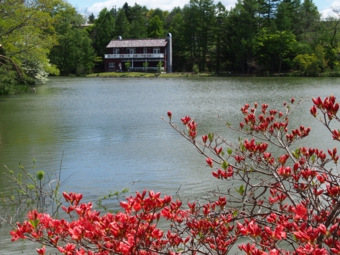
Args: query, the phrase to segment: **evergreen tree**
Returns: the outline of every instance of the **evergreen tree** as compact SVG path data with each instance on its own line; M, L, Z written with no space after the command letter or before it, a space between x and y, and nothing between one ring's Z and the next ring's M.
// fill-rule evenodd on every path
M149 39L150 38L160 38L164 37L165 34L164 33L163 23L159 17L157 15L150 19L150 20L148 24L147 31Z
M279 5L281 1L282 0L259 0L259 5L260 3L259 9L259 13L264 27L267 27L271 29L276 29L275 24L275 17L277 12L277 8Z
M300 17L297 28L297 33L298 39L306 42L311 45L313 45L313 49L318 43L317 39L318 37L319 30L318 26L320 25L320 13L319 13L317 8L313 2L312 0L304 0L299 10L298 16Z
M216 13L215 6L212 0L191 0L190 3L183 8L183 14L185 26L184 31L184 39L188 49L190 53L190 59L192 66L196 63L199 67L200 72L204 72L206 68L207 60L208 50L211 45L215 45L214 27L216 20Z
M93 13L91 13L91 14L88 18L88 22L89 24L93 24L95 20L95 17Z
M169 31L171 31L173 44L173 70L176 71L182 71L191 70L192 65L191 62L188 63L189 56L185 41L184 40L184 29L185 25L184 24L184 20L181 12L177 12L173 18L172 21Z
M125 13L124 9L120 9L117 14L116 26L116 30L115 32L116 36L121 36L125 39L130 38L129 29L130 31L130 25Z
M292 59L289 58L295 55L291 54L293 50L294 52L295 41L296 43L295 36L292 32L288 31L280 31L272 32L264 28L263 28L259 34L256 39L256 48L257 58L259 63L264 71L277 72L281 73L283 63L289 66Z
M57 21L55 27L58 37L58 44L52 50L50 54L51 62L58 67L62 75L76 74L83 75L91 72L94 64L95 54L91 44L87 31L81 26L84 22L82 15L78 14L74 8L67 3L58 13L56 17Z
M93 40L95 51L99 57L103 57L106 52L106 47L110 41L114 38L115 32L115 21L113 17L109 11L105 8L99 13L98 17L95 21L93 33Z
M136 39L140 39L148 37L147 36L147 25L146 21L143 17L139 17L138 19L133 20L130 26L130 38Z
M292 31L295 33L298 32L296 28L300 18L298 13L301 5L300 0L283 0L278 6L276 16L276 26L279 31L287 30Z
M228 14L226 22L225 34L223 38L225 44L228 48L226 55L228 57L229 67L233 70L250 73L253 69L258 70L258 65L256 61L256 57L254 54L254 47L257 34L258 34L260 25L259 20L259 4L257 0L238 0L236 6Z

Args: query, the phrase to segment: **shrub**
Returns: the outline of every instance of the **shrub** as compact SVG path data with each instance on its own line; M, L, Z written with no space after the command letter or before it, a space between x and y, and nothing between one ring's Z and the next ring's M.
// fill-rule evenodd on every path
M199 72L199 68L197 64L194 64L192 69L193 71L193 73L198 74Z
M228 189L220 192L217 200L204 203L193 201L183 205L181 201L174 201L168 196L161 197L160 193L145 191L120 203L123 211L116 214L107 213L102 216L92 209L92 203L81 203L82 194L63 193L65 199L70 205L62 208L70 215L70 221L55 219L48 215L35 211L29 212L27 221L17 224L11 233L13 241L23 238L56 248L63 254L227 254L236 243L239 249L248 255L309 254L321 255L328 254L340 254L339 225L340 200L340 179L337 169L338 156L336 147L325 151L317 148L293 147L296 142L308 136L311 128L302 126L290 127L290 116L303 100L296 102L292 98L289 104L284 103L282 111L270 108L267 104L244 105L241 110L245 120L237 127L233 127L227 123L227 127L243 135L247 139L240 139L237 144L230 143L217 134L209 133L198 137L196 122L189 115L180 119L185 128L183 131L172 122L172 112L168 112L169 124L205 157L207 166L213 169L212 176L229 183ZM323 124L335 140L340 141L340 130L330 128L331 122L340 120L337 116L339 106L333 95L323 100L319 97L314 100L309 112ZM169 229L164 232L156 226L161 218L169 222ZM45 254L45 247L37 250L39 254Z

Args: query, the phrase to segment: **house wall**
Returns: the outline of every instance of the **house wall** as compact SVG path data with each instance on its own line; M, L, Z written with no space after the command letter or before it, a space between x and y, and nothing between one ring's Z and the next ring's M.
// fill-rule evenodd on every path
M148 68L151 68L156 69L159 62L160 61L162 61L164 69L165 69L167 60L166 51L165 47L157 47L155 48L160 48L160 53L164 54L164 58L162 59L138 59L138 61L135 59L133 62L133 67L139 69L143 67L143 62L147 62L149 63ZM120 62L122 65L122 70L126 72L125 63L125 62L130 61L131 65L133 60L129 59L105 59L105 71L109 72L118 71L120 70L119 65ZM120 48L119 50L119 54L129 54L129 48ZM144 52L144 47L140 47L136 48L136 54L143 54ZM153 51L154 47L147 47L147 54L153 54ZM113 48L109 48L107 53L109 54L113 54Z

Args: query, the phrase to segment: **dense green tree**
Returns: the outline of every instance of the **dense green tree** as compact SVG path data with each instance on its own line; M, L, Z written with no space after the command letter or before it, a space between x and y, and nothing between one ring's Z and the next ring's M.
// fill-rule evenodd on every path
M88 18L88 22L89 24L93 24L95 21L95 17L93 13L91 13Z
M276 28L280 31L287 30L291 31L295 31L295 27L297 22L298 22L298 13L300 6L300 0L284 0L278 5L277 9L275 22L276 26Z
M184 71L191 70L192 65L190 63L188 64L189 55L188 52L184 38L183 27L184 29L184 20L182 14L178 12L173 18L169 31L171 31L173 44L173 70L176 71Z
M129 29L130 31L130 24L126 16L124 9L120 9L117 14L116 25L116 29L115 33L116 37L119 36L120 36L125 39L130 38Z
M88 34L82 25L85 23L83 16L77 13L76 9L70 5L65 3L62 9L61 7L55 17L57 22L56 21L55 29L57 33L58 44L52 50L50 54L51 62L58 67L62 75L75 74L81 75L89 73L93 67L94 64L95 54Z
M278 5L280 4L281 0L259 0L259 14L261 18L263 26L268 28L275 29L275 18L277 11Z
M164 28L166 31L170 31L170 28L174 18L177 14L182 14L182 9L179 7L174 7L171 11L166 17L165 23L164 24Z
M146 20L142 17L139 18L135 20L133 20L130 26L130 33L129 37L135 39L139 39L146 38L147 36L147 29Z
M340 10L338 9L333 9L333 11L335 15L327 18L322 22L321 22L319 31L320 38L320 42L323 46L325 51L325 57L327 60L328 66L333 69L339 67L340 63L340 27Z
M166 16L165 13L159 8L155 8L157 9L153 9L149 10L148 14L149 18L150 19L151 19L156 16L158 16L163 23L164 25L165 23L167 14Z
M229 70L245 72L249 73L253 70L259 69L258 68L257 60L254 55L254 48L257 35L259 31L259 4L257 0L238 0L236 6L228 14L226 21L225 33L223 39L225 46L228 47L226 55L229 61Z
M145 18L146 18L148 10L145 6L141 6L136 3L135 4L135 5L130 8L130 17L133 21L134 20L138 17L141 16Z
M226 21L227 16L227 12L224 6L220 1L216 5L216 14L217 14L216 18L216 22L215 31L214 33L216 37L216 55L214 61L216 64L215 69L217 73L220 73L221 67L221 60L222 56L221 52L222 52L221 48L223 48L222 42L223 34L223 28Z
M184 40L187 46L186 49L190 52L190 57L191 67L195 64L199 65L200 72L204 72L207 66L207 57L209 54L209 48L215 44L214 26L216 25L216 13L215 6L212 0L190 0L190 3L186 5L183 9L183 14L184 22L185 26L183 30L184 34Z
M290 54L294 51L296 42L295 35L289 31L280 31L272 32L266 29L262 29L261 33L257 36L256 51L257 57L264 71L269 71L274 72L277 70L280 74L282 67L282 63L285 62L289 66L291 61L290 57L294 54Z
M313 46L313 49L318 43L318 35L320 31L319 29L320 21L320 13L319 13L317 8L313 2L312 0L304 0L300 7L298 14L299 18L300 18L297 22L297 31L297 35L298 39L306 42Z
M162 21L157 14L156 16L155 16L149 20L147 28L147 33L149 38L159 38L164 37L164 25Z
M137 38L135 39L147 38L147 21L148 23L146 16L147 10L145 6L143 7L137 4L136 3L133 7L129 7L129 11L128 12L130 16L131 21L130 24L130 33L129 38Z
M13 0L0 0L0 43L1 47L0 60L0 68L2 72L14 71L12 78L17 82L24 82L30 79L38 79L43 80L49 73L58 74L58 70L54 66L49 63L48 55L50 50L56 42L56 37L53 25L54 21L53 14L53 10L63 1L55 0L48 1L44 0L21 1Z
M109 11L113 18L116 20L117 16L117 11L116 7L114 7L109 10Z
M95 51L99 57L103 57L106 52L106 47L110 41L114 38L115 34L115 21L113 17L109 11L105 8L99 13L99 17L95 20L93 32L92 34L93 38L93 46L94 44Z
M125 12L125 14L127 18L129 21L129 23L131 23L133 19L131 10L131 6L129 6L127 2L125 2L122 8Z

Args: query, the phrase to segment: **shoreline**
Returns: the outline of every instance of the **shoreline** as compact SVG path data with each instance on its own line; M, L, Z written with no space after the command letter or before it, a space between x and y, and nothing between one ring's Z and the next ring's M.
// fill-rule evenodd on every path
M164 73L160 73L128 72L103 72L97 73L90 74L85 77L90 78L98 78L96 77L105 78L184 78L189 77L187 78L198 77L295 77L309 78L326 77L340 77L340 72L324 73L320 73L314 76L310 76L304 75L298 72L280 73L274 73L254 74L256 73L248 74L226 72L218 74L216 73L202 73L184 72Z

